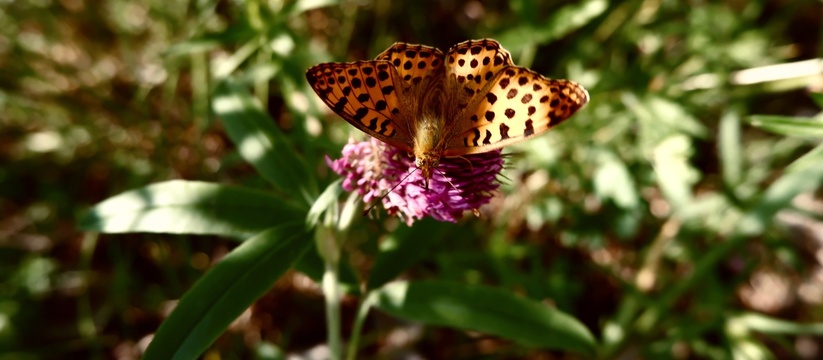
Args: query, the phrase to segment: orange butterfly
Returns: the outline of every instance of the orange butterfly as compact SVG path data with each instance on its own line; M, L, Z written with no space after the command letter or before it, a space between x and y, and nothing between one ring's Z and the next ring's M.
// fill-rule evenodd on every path
M413 153L428 187L428 182L442 157L455 157L495 150L545 132L569 118L589 101L589 95L582 86L573 81L550 79L528 69L514 65L508 52L495 40L484 39L466 41L453 46L446 55L436 48L397 42L373 60L348 63L325 63L310 68L305 74L312 88L329 107L351 124L367 134L393 146Z

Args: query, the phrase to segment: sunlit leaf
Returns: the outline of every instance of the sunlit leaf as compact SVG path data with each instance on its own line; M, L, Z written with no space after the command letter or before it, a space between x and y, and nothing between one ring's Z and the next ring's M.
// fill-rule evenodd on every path
M695 137L704 138L709 135L709 130L699 121L684 107L676 102L669 99L658 96L650 96L644 99L644 104L649 110L656 121Z
M290 15L297 15L306 11L311 10L318 8L330 6L339 4L341 0L296 0L298 1L289 2L289 6L287 9Z
M290 142L274 124L273 120L264 112L261 105L244 88L227 79L218 86L213 101L214 112L222 120L228 135L235 143L241 156L258 170L262 176L284 194L291 194L310 199L317 193L317 185L305 162L296 152Z
M267 192L230 186L194 181L173 180L166 182L154 184L114 196L92 207L79 221L79 226L85 230L109 233L141 232L220 235L240 238L250 236L280 223L298 220L305 216L305 210L291 204Z
M668 138L657 146L654 151L653 162L658 184L663 193L676 209L682 208L690 203L693 197L691 186L699 179L699 174L690 164L689 158L692 154L692 148L689 142L689 138L683 135L675 135Z
M625 209L632 209L639 205L640 200L633 180L625 164L616 159L610 159L599 166L594 177L594 184L595 190L600 197L606 199L610 198L619 206Z
M757 313L746 313L732 319L736 325L742 326L749 330L755 331L768 334L791 334L806 335L823 336L823 323L819 322L813 323L802 323L780 319Z
M336 206L339 197L343 190L340 184L342 183L342 179L338 179L327 186L327 187L315 201L312 205L308 213L306 221L308 227L312 227L316 226L320 218L320 216L332 206Z
M742 157L741 150L742 147L740 135L740 121L739 117L736 113L729 111L721 117L719 132L719 140L718 147L723 173L723 178L726 185L732 187L740 183L742 175Z
M820 119L765 115L754 115L749 118L750 124L761 129L783 135L810 138L823 138L823 120Z

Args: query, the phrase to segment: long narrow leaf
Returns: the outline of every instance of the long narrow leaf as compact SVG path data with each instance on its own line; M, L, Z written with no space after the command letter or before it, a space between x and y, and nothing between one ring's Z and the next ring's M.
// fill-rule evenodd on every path
M395 316L420 322L488 333L512 340L528 346L568 350L588 354L594 354L595 341L588 329L574 318L556 309L527 298L520 297L508 292L485 286L460 284L441 281L424 281L420 282L402 282L392 283L372 293L369 300L377 308Z
M306 200L313 198L317 193L317 185L306 164L296 152L291 143L275 125L273 120L264 112L261 105L251 95L246 89L230 80L226 80L217 87L213 104L216 115L222 119L228 135L237 146L240 155L257 169L260 174L279 190L286 194L299 193Z
M243 238L256 234L263 230L284 222L300 220L305 216L306 211L266 192L205 182L174 180L128 191L112 197L94 206L79 221L80 229L108 233L142 232L163 233L218 235Z
M764 130L787 136L792 136L808 138L823 138L823 121L817 119L779 116L765 115L756 115L750 117L750 123L754 126L758 127Z
M305 232L302 220L270 229L246 241L219 262L202 277L182 298L176 308L158 330L146 351L144 359L194 359L201 355L228 326L235 319L257 299L265 293L283 273L297 261L313 243L309 234ZM279 309L285 313L291 309Z
M812 151L790 165L785 173L771 184L759 200L753 210L748 213L741 223L740 232L752 236L760 235L767 225L771 224L778 211L788 206L795 197L804 192L809 192L819 188L823 182L823 166L818 165L823 163L823 152L817 151Z
M722 174L725 185L731 188L739 184L742 179L742 163L740 124L739 115L733 110L729 110L722 116L719 127L718 146L722 168Z
M776 318L756 313L745 313L733 319L736 323L745 327L751 330L761 332L767 334L791 334L808 335L823 336L823 323L800 323Z

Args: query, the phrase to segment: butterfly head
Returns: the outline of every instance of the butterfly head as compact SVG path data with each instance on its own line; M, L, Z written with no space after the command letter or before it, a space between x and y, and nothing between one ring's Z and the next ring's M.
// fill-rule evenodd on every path
M434 169L438 166L440 157L431 153L424 153L416 157L415 162L416 167L419 168L423 176L425 185L425 189L428 190L428 185L429 181L432 177Z

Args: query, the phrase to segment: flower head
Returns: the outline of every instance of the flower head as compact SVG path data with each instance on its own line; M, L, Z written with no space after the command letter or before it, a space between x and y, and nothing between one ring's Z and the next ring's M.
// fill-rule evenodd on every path
M494 192L500 185L496 178L504 166L500 150L454 158L442 158L429 181L429 186L427 191L423 175L415 165L414 156L404 151L385 144L375 139L361 142L351 142L343 148L342 157L336 160L326 158L328 165L338 174L344 177L343 188L348 191L358 191L366 204L388 193L382 200L383 205L390 214L395 214L403 218L408 225L427 216L440 221L457 222L466 210L474 210L489 202Z

